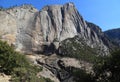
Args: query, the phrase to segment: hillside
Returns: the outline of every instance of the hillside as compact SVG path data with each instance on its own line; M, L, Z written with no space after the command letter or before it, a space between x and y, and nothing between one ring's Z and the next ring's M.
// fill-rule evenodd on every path
M104 32L107 36L108 37L115 43L120 46L120 28L116 29L112 29Z
M92 23L85 21L83 17L80 14L73 3L67 3L63 5L52 5L46 6L40 10L38 10L32 6L30 5L24 5L10 8L6 9L0 9L0 38L2 41L6 41L7 43L5 43L8 47L9 48L5 48L7 55L4 49L4 46L1 47L1 51L3 50L4 52L1 52L0 56L0 58L4 57L5 59L8 58L9 62L5 62L4 59L0 66L2 68L4 68L4 63L6 67L0 71L0 72L4 72L6 74L12 75L16 78L11 78L17 81L28 81L33 82L31 81L35 80L35 82L53 82L51 81L58 82L80 82L78 81L85 82L93 82L96 80L92 77L94 77L95 73L93 69L94 64L99 63L97 62L103 61L100 63L101 67L105 58L110 56L111 52L114 50L114 46L115 46L106 36L102 31L99 26L96 25ZM9 69L9 65L10 65L12 69ZM37 67L41 67L38 70ZM29 59L26 59L26 55L27 57ZM7 68L6 64L7 63L8 67ZM13 60L10 59L13 58ZM30 77L27 76L30 75ZM43 81L40 80L42 79Z

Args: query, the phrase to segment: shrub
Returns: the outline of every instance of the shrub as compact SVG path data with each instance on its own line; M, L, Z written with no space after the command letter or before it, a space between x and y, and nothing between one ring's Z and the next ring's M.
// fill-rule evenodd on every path
M0 11L3 11L4 9L1 5L0 7Z
M75 82L95 82L94 77L93 79L92 75L86 73L85 70L77 69L79 68L75 68L72 70L72 74L74 77Z
M7 74L12 74L14 69L14 68L21 67L27 67L29 64L27 60L24 55L21 54L17 52L16 53L12 47L11 47L5 42L0 41L0 67L1 65L0 70L1 72L5 72Z
M117 51L112 53L110 57L106 58L107 59L102 62L98 64L94 67L94 69L96 76L99 81L100 82L120 82L120 58L119 60L120 56L120 50Z
M28 60L25 56L26 55L21 54L17 52L5 42L0 41L0 72L5 72L3 73L8 74L12 76L11 81L14 82L40 82L41 78L39 78L36 76L38 72L40 72L42 69L43 68L30 64ZM46 80L44 79L45 81L42 82L46 82Z
M62 56L70 57L80 59L85 61L92 62L92 63L96 61L99 57L96 52L96 49L94 49L88 46L85 41L81 38L80 39L77 35L76 37L67 39L61 42L61 45L59 49L59 54Z

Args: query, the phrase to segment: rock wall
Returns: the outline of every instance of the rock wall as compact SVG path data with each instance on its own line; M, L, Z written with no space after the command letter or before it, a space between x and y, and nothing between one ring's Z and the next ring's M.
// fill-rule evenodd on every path
M14 46L17 51L20 51L28 53L36 53L43 52L47 47L45 46L50 46L52 42L55 46L55 48L58 48L60 42L68 38L71 38L77 35L81 38L83 38L90 47L94 48L98 48L103 52L102 55L106 55L109 54L109 50L108 46L106 46L101 38L99 38L98 34L93 30L90 27L85 21L79 13L75 7L73 3L68 3L64 5L58 5L46 6L42 9L39 11L33 7L29 5L24 5L19 7L15 7L8 9L0 11L0 19L3 19L1 20L0 21L0 35L2 40L4 40L8 41L8 43Z

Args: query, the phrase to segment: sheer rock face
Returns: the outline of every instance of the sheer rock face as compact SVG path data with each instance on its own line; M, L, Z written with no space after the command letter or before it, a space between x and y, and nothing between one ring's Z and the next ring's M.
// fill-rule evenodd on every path
M30 43L32 40L31 35L30 37L32 30L31 28L33 27L32 24L34 20L33 20L35 16L35 14L37 11L36 9L29 5L24 5L20 7L15 7L7 9L6 10L0 11L0 29L1 27L0 32L1 30L0 35L2 40L6 40L10 45L14 45L16 49L16 50L21 51L23 51L21 50L27 47L28 49L29 51L29 47L26 46L30 45L28 46L31 46L31 43Z
M107 55L109 52L109 48L104 44L103 40L99 38L98 34L93 30L91 30L91 29L87 23L86 23L82 17L78 12L73 3L68 3L64 5L58 5L48 6L44 7L41 11L39 11L32 7L28 5L23 5L25 6L11 8L3 11L0 11L0 19L3 19L1 20L0 21L0 31L1 39L8 41L8 43L14 45L16 49L16 50L26 52L43 52L46 47L46 44L48 47L52 43L54 44L56 48L58 48L60 42L68 38L71 38L77 35L80 37L82 37L90 47L94 48L99 47L104 54L102 55Z

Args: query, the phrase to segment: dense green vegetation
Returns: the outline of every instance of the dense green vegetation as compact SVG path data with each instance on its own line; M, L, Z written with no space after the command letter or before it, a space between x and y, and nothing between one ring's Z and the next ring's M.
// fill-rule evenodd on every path
M65 56L79 59L90 62L94 64L94 70L93 68L94 74L95 75L90 75L86 74L84 70L76 69L73 74L75 75L73 76L75 76L77 81L76 82L82 81L80 82L86 82L91 79L93 80L93 79L97 82L120 82L120 50L118 50L110 55L111 56L98 56L96 52L96 49L93 49L91 48L85 44L84 40L80 39L76 37L74 38L70 38L66 40L64 40L61 44L60 51L59 51L62 56ZM82 78L77 78L78 77L84 77ZM93 82L95 81L91 81L89 82ZM91 77L93 78L90 78Z
M5 42L0 41L0 72L3 73L7 74L12 76L11 81L14 82L54 82L47 78L39 78L36 76L38 72L40 72L42 69L42 67L40 67L30 64L28 60L25 56L26 55L21 54L17 52Z
M117 51L112 53L112 55L102 62L101 62L95 66L94 70L97 78L99 81L100 82L120 82L120 58L119 60L120 56L120 50Z
M95 75L88 74L83 70L75 68L71 70L71 73L74 77L75 82L120 82L120 50L117 51L111 54L111 56L107 57L100 57L95 60L96 56L95 58L91 57L89 57L94 55L90 51L91 55L90 56L88 55L90 54L85 55L83 54L86 53L83 49L83 53L80 51L72 52L73 48L75 50L77 50L78 47L81 50L82 46L79 46L76 48L73 47L79 44L75 43L74 42L74 41L71 43L68 39L67 43L70 43L72 44L70 45L68 44L67 46L65 43L65 47L62 48L66 48L68 46L70 49L66 52L68 53L69 51L69 54L67 56L78 58L90 61L97 61L94 64L94 70L93 68L94 74ZM47 78L41 77L39 78L36 76L38 72L40 72L42 69L42 67L40 67L30 64L28 60L25 56L26 55L21 54L17 52L5 42L0 41L0 72L3 73L7 74L12 76L11 81L14 82L54 82ZM79 54L80 53L84 55L81 56ZM86 49L89 50L87 47L86 45ZM90 60L88 57L92 58ZM65 51L63 55L65 55ZM82 44L81 42L80 44ZM86 56L87 58L85 58ZM71 55L72 54L74 55ZM77 55L79 56L76 56Z
M94 64L94 70L93 68L94 74L88 74L84 71L86 70L83 70L75 68L72 70L72 74L74 77L75 82L120 82L120 50L119 50L115 52L110 55L112 56L106 57L105 58L100 60L95 63Z
M86 43L83 39L78 37L77 35L76 37L67 39L62 42L61 45L60 50L59 48L60 55L70 57L79 59L84 60L89 62L93 62L92 63L99 60L100 59L101 59L97 54L96 52L97 50L90 47L86 44L84 43Z
M95 82L95 80L92 76L91 74L88 74L83 70L77 68L73 68L71 72L72 72L72 74L74 77L74 81L77 82Z

